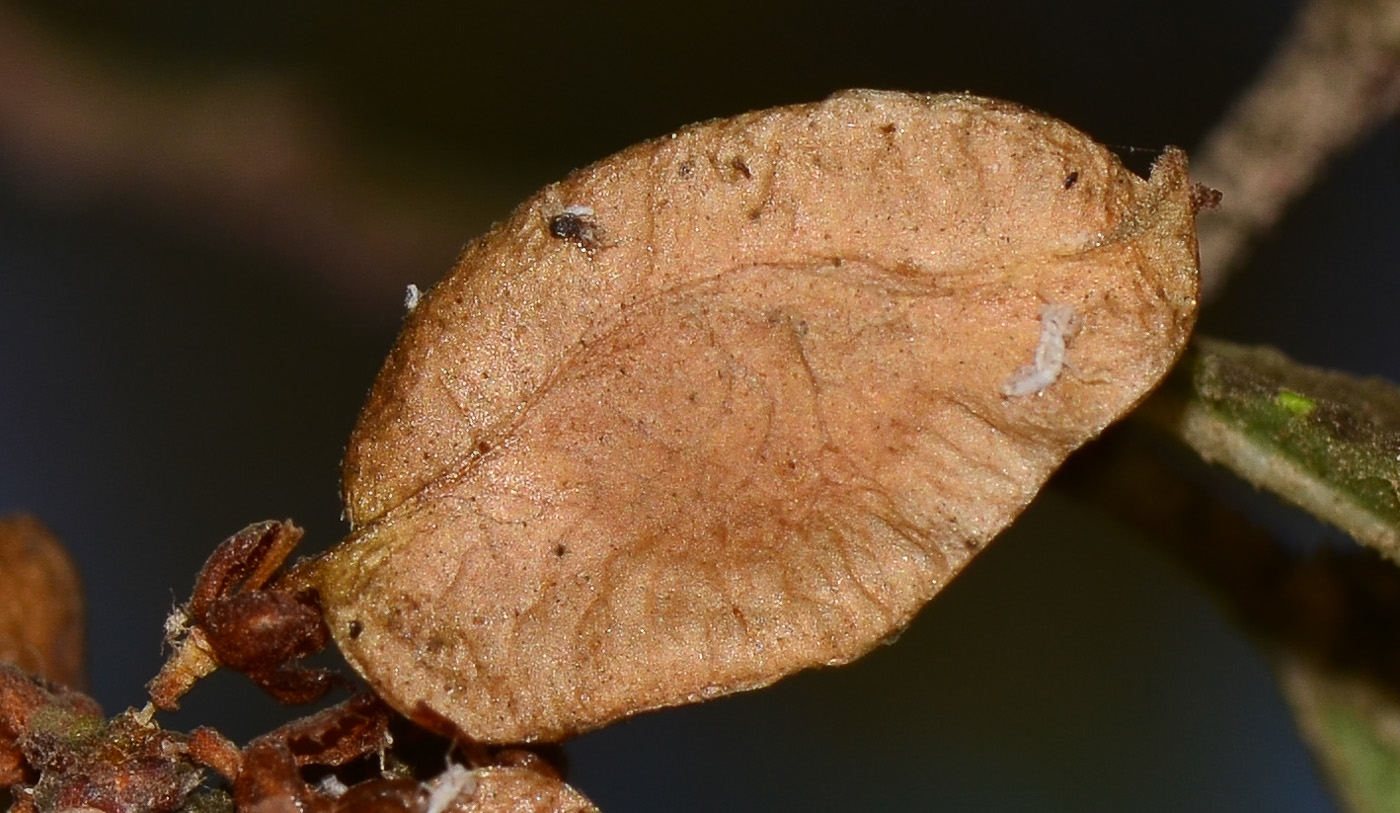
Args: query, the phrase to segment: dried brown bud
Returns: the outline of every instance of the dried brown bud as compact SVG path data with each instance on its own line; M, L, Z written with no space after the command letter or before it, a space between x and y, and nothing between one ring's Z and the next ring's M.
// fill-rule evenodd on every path
M343 488L354 535L309 569L340 649L391 704L447 718L473 737L496 742L560 738L639 711L762 686L801 668L847 662L896 632L1027 504L1062 458L1142 399L1179 355L1194 320L1197 293L1193 193L1183 153L1167 150L1146 182L1070 126L1010 104L965 96L853 91L819 102L700 124L622 152L543 190L466 250L454 272L415 307L349 443Z

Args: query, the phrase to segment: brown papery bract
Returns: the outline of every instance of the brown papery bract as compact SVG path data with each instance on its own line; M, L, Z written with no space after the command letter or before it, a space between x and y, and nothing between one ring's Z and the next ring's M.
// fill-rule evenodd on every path
M802 668L847 662L896 632L1023 508L1064 457L1144 397L1179 355L1194 321L1198 283L1192 194L1183 153L1168 149L1145 181L1071 126L1010 104L967 96L851 91L824 101L695 125L605 159L540 192L465 251L454 271L414 308L350 441L343 482L353 536L301 573L319 589L334 637L350 661L392 705L423 718L444 718L480 741L558 739L642 710L763 686Z

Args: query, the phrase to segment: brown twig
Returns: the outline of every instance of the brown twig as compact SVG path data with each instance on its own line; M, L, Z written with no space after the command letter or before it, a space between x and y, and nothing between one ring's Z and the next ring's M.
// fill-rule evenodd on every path
M1220 292L1232 268L1239 263L1250 243L1277 222L1286 207L1312 184L1333 157L1367 135L1400 108L1400 3L1395 0L1313 0L1299 15L1294 28L1256 82L1215 129L1193 163L1193 177L1225 194L1219 211L1199 221L1204 297L1207 301Z
M312 276L334 301L374 317L397 312L405 285L446 266L466 238L485 227L506 206L480 191L498 184L472 182L472 195L444 195L421 184L393 190L371 181L350 154L348 134L313 104L306 89L280 78L248 73L198 78L171 76L81 54L8 7L0 8L0 172L48 203L120 203L178 222L219 240L260 251Z

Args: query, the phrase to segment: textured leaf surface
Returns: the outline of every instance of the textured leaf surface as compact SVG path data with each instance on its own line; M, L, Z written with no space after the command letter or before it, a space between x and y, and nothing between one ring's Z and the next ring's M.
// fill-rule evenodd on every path
M310 568L340 648L385 698L410 714L442 716L482 741L560 738L638 711L765 685L800 668L850 661L894 633L1026 504L1063 457L1144 397L1179 355L1197 310L1194 212L1183 154L1166 152L1145 182L1073 127L1011 105L972 97L850 91L823 102L695 125L597 163L542 191L465 251L455 270L414 308L350 441L343 482L353 535Z

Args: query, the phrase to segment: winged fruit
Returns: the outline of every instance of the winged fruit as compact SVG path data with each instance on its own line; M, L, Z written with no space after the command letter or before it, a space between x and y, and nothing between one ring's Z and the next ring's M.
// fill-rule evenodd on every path
M544 189L465 250L453 271L414 307L348 444L343 488L352 535L310 567L333 636L349 660L391 704L420 719L445 719L479 741L555 740L640 711L763 686L799 669L848 662L895 633L1029 502L1064 457L1144 398L1180 354L1196 316L1198 283L1193 198L1183 153L1166 150L1145 181L1072 126L1011 104L968 96L849 91L824 101L697 124L621 152Z

